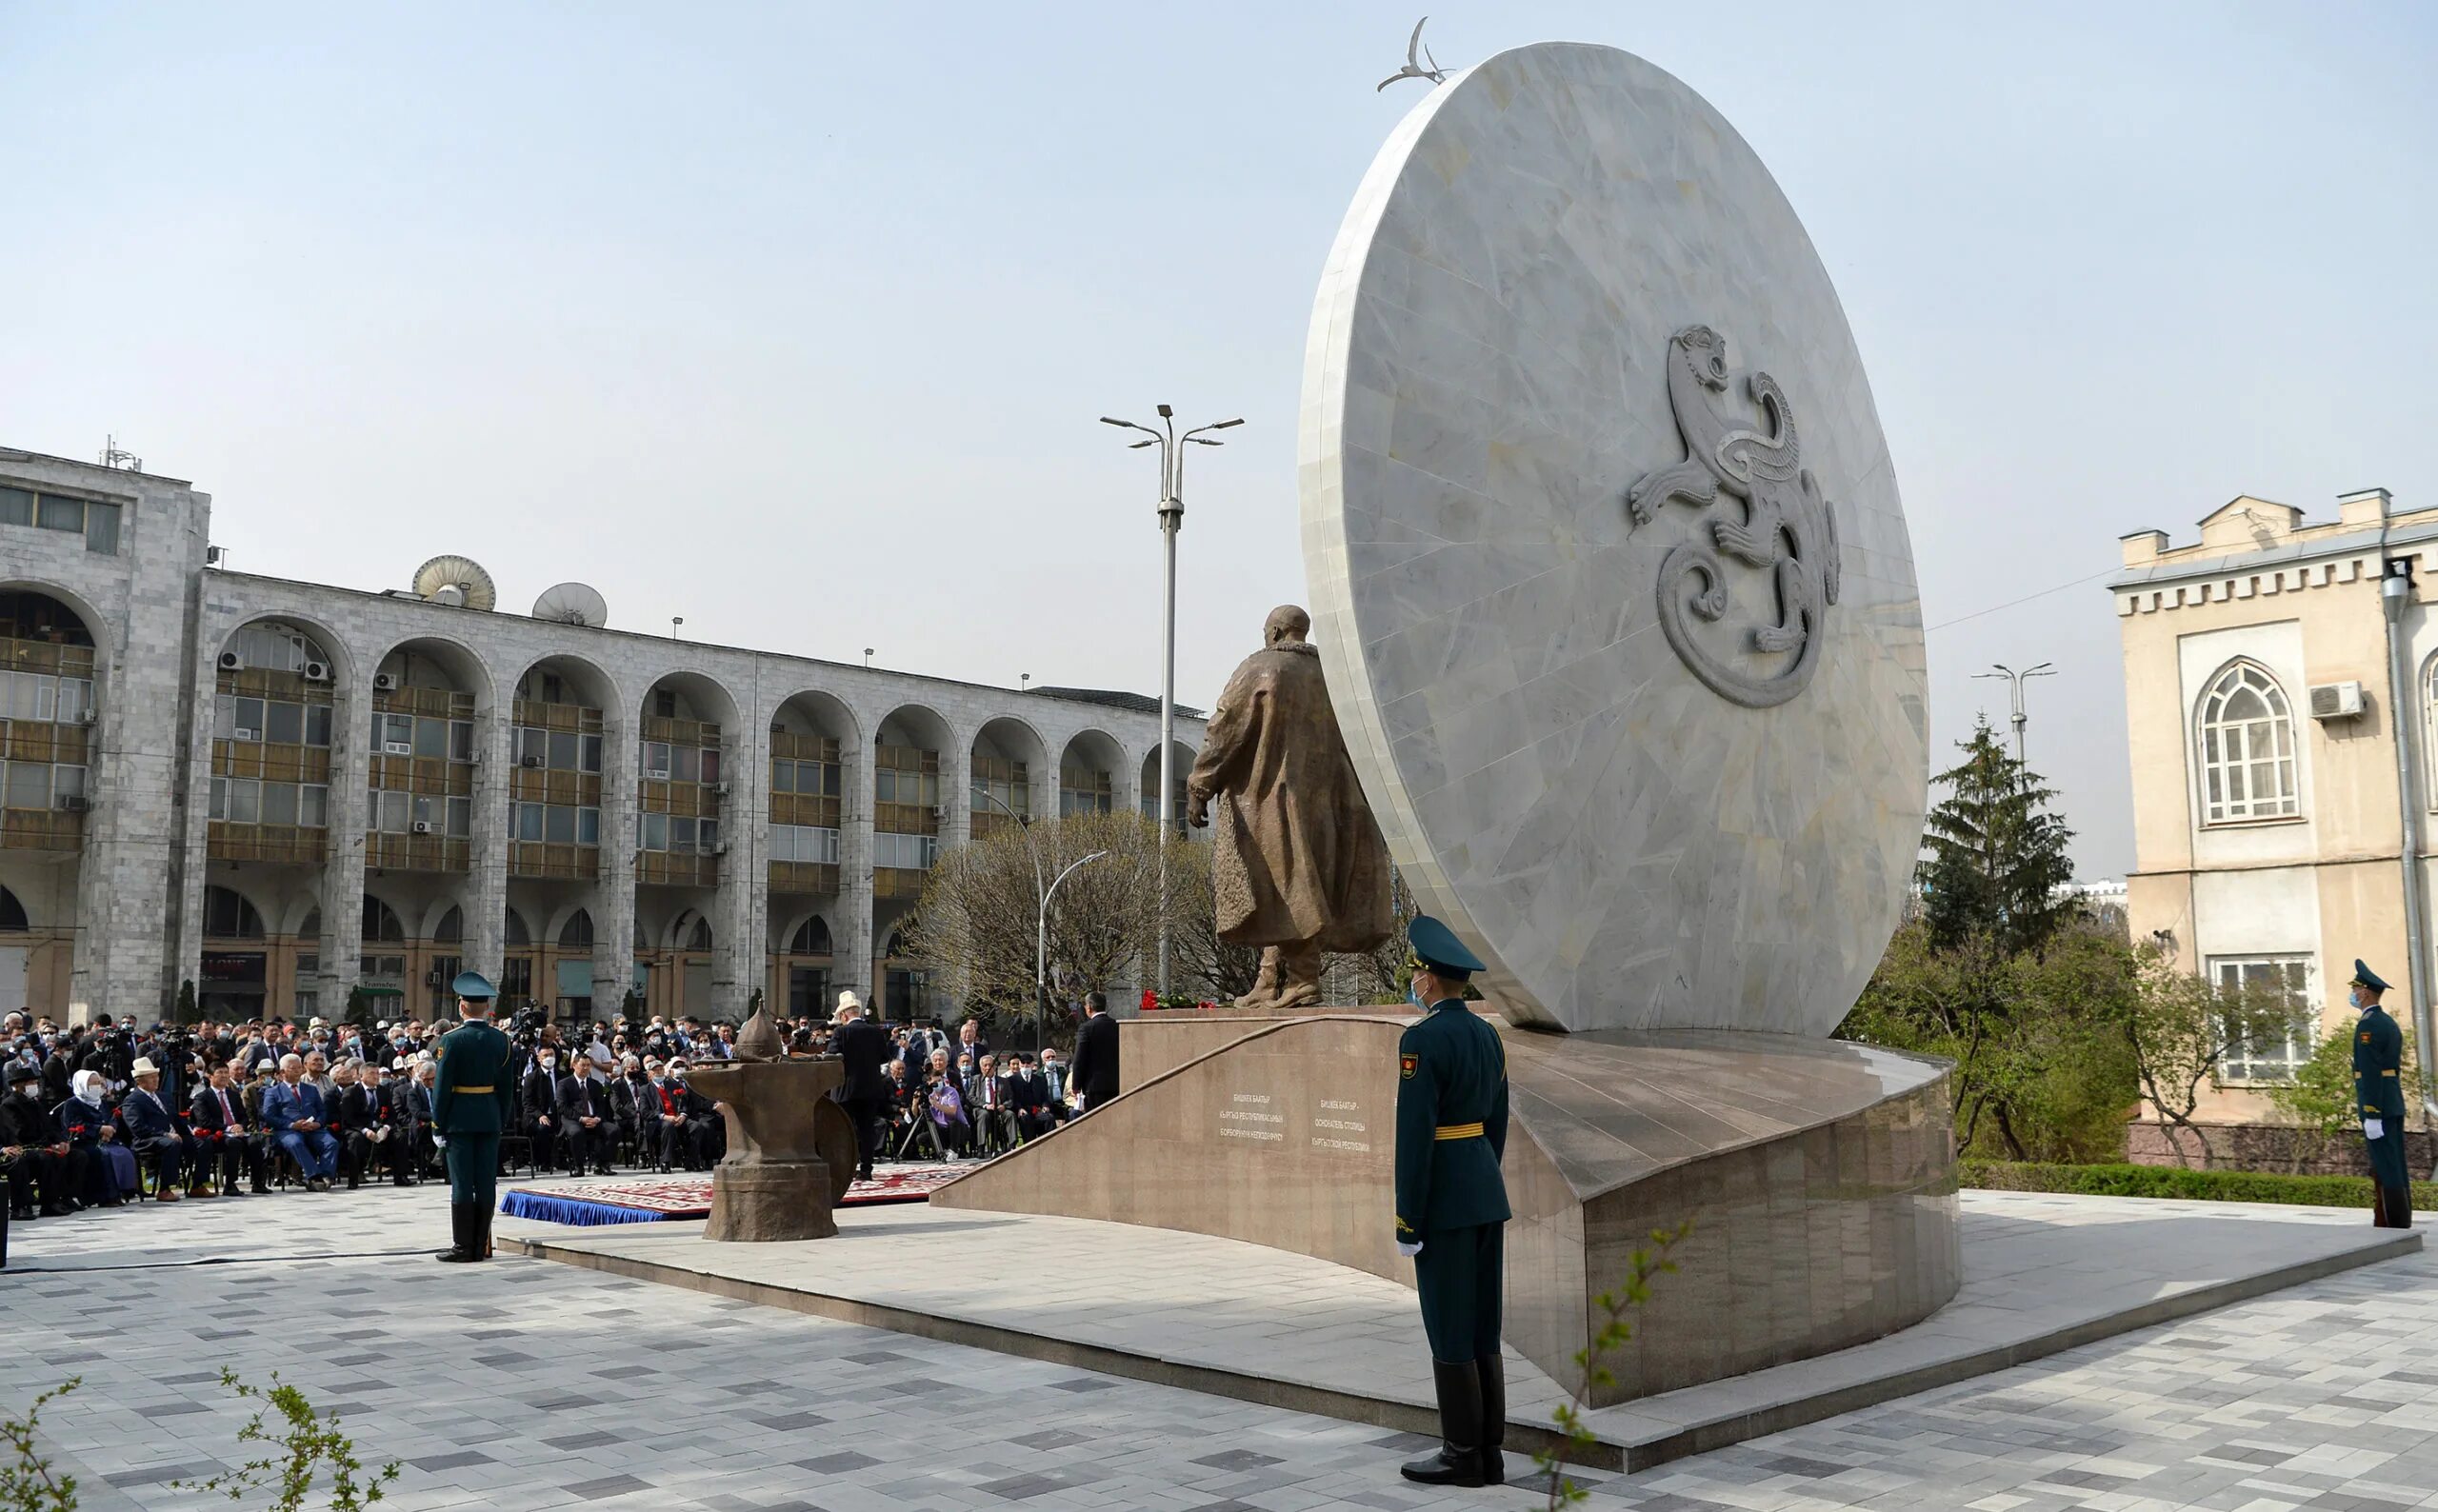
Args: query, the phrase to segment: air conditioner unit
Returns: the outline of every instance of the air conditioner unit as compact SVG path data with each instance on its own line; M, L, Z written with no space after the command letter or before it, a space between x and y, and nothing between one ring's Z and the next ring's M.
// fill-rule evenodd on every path
M97 723L97 710L91 707L86 707L78 717L77 723L86 726L91 726Z
M420 820L410 822L410 829L413 834L420 835L428 835L434 831L433 822Z
M730 783L724 781L714 785L714 795L723 800L730 795Z
M724 855L728 852L729 846L725 841L714 841L699 846L702 852L715 857Z
M543 757L529 754L519 758L519 766L526 769L540 769L545 766Z
M2364 711L2363 684L2357 680L2338 683L2311 686L2308 692L2310 714L2316 721L2359 717Z
M260 738L260 732L254 729L246 727L237 727L232 730L233 739L243 742L258 742Z
M53 804L54 808L62 811L79 813L87 811L89 806L86 798L80 794L63 794L55 797Z
M399 679L394 673L376 673L372 683L376 691L395 691L399 686Z
M470 747L467 760L471 765L481 765L483 761L483 750L480 746Z
M302 667L302 677L307 682L327 683L332 681L331 667L327 663L308 660Z
M671 774L668 767L647 769L645 774L648 779L664 781L669 780Z
M241 655L232 651L225 651L219 654L217 664L220 670L227 671L242 670L245 665Z
M410 756L414 750L410 742L386 742L383 747L385 754L394 756Z

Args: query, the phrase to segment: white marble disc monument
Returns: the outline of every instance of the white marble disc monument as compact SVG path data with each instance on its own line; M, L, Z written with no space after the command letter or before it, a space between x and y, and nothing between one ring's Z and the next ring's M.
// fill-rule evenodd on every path
M1825 1036L1858 997L1896 924L1917 851L1927 784L1923 637L1908 529L1863 365L1830 279L1791 207L1751 149L1707 101L1660 69L1613 48L1548 43L1502 52L1434 88L1393 132L1363 182L1324 270L1308 348L1300 462L1304 542L1315 627L1342 727L1396 860L1422 903L1494 964L1487 985L1511 1019L1569 1029L1723 1028Z

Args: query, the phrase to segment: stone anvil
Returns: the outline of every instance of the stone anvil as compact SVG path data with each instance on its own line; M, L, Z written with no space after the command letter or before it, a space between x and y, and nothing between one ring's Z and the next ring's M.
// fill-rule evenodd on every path
M710 1063L689 1071L691 1085L722 1107L728 1129L728 1152L714 1166L712 1202L704 1236L711 1240L760 1242L827 1238L838 1232L831 1213L855 1175L858 1149L851 1120L829 1094L843 1082L843 1062L824 1058Z

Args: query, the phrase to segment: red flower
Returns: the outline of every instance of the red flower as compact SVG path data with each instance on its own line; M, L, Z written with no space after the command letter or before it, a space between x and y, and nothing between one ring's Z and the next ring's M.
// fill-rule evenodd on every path
M1155 991L1150 988L1146 988L1142 994L1139 1007L1144 1010L1151 1010L1159 1006Z

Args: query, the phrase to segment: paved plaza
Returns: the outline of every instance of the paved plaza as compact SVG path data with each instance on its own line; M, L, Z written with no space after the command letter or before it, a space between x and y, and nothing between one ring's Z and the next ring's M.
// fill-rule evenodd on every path
M144 1207L21 1226L0 1287L0 1402L11 1406L70 1374L86 1383L46 1423L94 1510L228 1505L165 1485L232 1460L238 1413L215 1380L223 1363L259 1380L272 1368L342 1415L368 1458L407 1462L387 1505L703 1509L1147 1508L1227 1512L1534 1505L1526 1490L1432 1492L1399 1481L1395 1462L1421 1439L515 1257L470 1271L421 1258L445 1236L438 1193L429 1188ZM2438 1256L2415 1255L2308 1283L2276 1294L1631 1476L1597 1476L1593 1504L1678 1512L1841 1507L2109 1511L2438 1508ZM2180 1231L2165 1205L2122 1204L2127 1246ZM980 1278L1022 1268L1027 1259L946 1231Z

